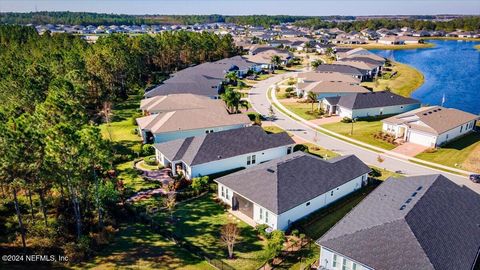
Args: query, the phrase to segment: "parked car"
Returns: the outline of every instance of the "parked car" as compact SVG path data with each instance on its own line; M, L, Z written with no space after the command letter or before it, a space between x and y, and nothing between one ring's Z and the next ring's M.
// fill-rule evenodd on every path
M476 183L480 183L480 174L473 174L469 176L469 178L472 182Z

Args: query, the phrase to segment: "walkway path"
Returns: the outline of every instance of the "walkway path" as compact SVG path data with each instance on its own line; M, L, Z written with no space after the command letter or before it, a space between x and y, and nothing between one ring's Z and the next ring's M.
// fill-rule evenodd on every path
M350 143L333 137L321 132L316 131L308 121L295 120L284 114L274 106L273 108L277 117L274 123L285 130L305 140L336 152L342 155L354 154L367 164L383 168L392 171L400 171L406 175L443 174L458 184L466 185L480 194L480 185L473 183L466 178L455 174L449 173L414 163L408 160L395 155L391 153L379 153ZM254 85L249 94L249 99L252 106L256 111L265 116L269 116L269 107L272 105L267 97L267 93L270 86L285 79L293 73L277 75L263 81L261 81ZM383 162L378 162L379 155L383 158Z

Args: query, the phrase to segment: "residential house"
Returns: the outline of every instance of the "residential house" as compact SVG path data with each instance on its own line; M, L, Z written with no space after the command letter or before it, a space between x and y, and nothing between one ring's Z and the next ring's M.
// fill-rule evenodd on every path
M459 186L447 178L441 175L423 175L396 179L388 179L373 191L349 213L316 242L320 247L319 269L328 270L352 269L359 270L401 270L405 269L442 270L452 269L461 270L469 270L476 269L475 265L478 258L480 242L480 209L474 206L480 205L480 195L465 186Z
M398 114L419 108L421 104L418 100L401 96L390 92L391 91L380 91L376 92L360 93L341 96L335 105L335 100L322 100L322 102L334 102L331 104L331 111L326 112L329 114L336 114L342 117L345 117L353 119L357 118L374 117L385 115L391 115Z
M208 175L241 168L246 168L254 166L263 162L284 156L291 153L295 143L289 135L285 132L274 134L267 134L259 125L242 128L210 133L204 135L171 141L154 145L156 152L156 157L159 163L167 167L171 167L174 175L182 174L188 179L195 177Z
M340 96L355 94L360 93L369 93L369 90L355 83L351 83L338 81L319 81L317 82L311 83L305 86L303 84L299 84L299 87L301 87L301 91L304 93L303 96L306 97L306 93L311 92L315 93L318 100L320 100L325 97Z
M416 37L404 36L385 36L377 40L377 43L389 45L397 45L412 44L416 44L421 43L422 40Z
M250 69L254 68L255 64L240 56L235 56L235 57L223 59L215 62L208 62L181 70L175 73L161 84L149 91L145 93L145 97L162 96L173 94L189 93L193 94L206 96L214 99L218 99L223 91L223 83L225 80L225 74L232 71L236 72L241 76L246 75Z
M251 122L246 114L229 114L226 109L222 100L214 100L207 97L189 94L175 94L166 96L156 96L141 101L141 108L146 116L135 119L144 143L158 143L216 132L249 126Z
M293 58L293 54L288 51L288 50L261 45L258 45L252 48L246 58L250 62L254 63L262 69L273 69L275 68L271 62L273 56L280 56L281 64L284 65L288 63L289 60Z
M322 208L359 189L367 183L368 173L372 170L356 157L352 155L339 157L328 160L324 160L315 156L301 152L296 152L290 155L277 159L214 180L218 183L218 198L231 207L233 211L238 211L257 224L266 224L274 229L285 230L289 228L292 223Z
M333 72L345 74L361 80L365 79L363 73L359 70L358 69L351 66L346 65L334 64L327 64L325 65L321 65L316 68L316 72L326 73L324 72L331 73Z
M377 61L377 62L381 62L384 64L385 60L386 59L382 57L367 50L363 48L354 48L356 49L351 49L344 51L338 51L336 52L336 56L337 60L347 59L358 58L366 58Z
M338 82L358 85L361 81L357 78L353 77L349 75L336 72L321 72L312 71L308 72L299 73L296 75L297 81L296 88L296 92L298 96L303 96L307 93L306 88L314 86L311 85L317 84L321 82Z
M341 65L345 65L353 67L362 72L362 78L365 80L371 79L378 75L381 71L382 63L377 61L360 58L343 58L342 60L333 62L333 64Z
M479 116L456 109L436 106L421 108L401 114L382 120L383 124L383 131L391 134L405 141L430 147L435 147L443 144L472 132L475 128L476 122L479 118Z

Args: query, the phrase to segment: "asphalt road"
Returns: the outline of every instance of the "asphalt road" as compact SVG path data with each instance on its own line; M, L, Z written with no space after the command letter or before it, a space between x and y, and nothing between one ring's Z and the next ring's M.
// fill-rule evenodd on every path
M381 154L349 143L329 136L323 133L319 132L300 122L286 116L279 111L276 107L272 106L275 112L276 118L274 124L306 141L308 141L324 148L329 149L342 155L347 155L354 154L367 164L376 166L391 171L400 171L407 176L433 174L443 174L457 184L467 186L478 193L480 193L480 184L475 184L466 178L459 175L445 172L428 167L423 166L406 160ZM256 111L265 116L269 116L269 109L271 104L267 96L267 91L270 86L286 78L287 74L278 74L266 80L258 82L249 92L249 99L252 106ZM379 155L383 158L383 162L378 162Z

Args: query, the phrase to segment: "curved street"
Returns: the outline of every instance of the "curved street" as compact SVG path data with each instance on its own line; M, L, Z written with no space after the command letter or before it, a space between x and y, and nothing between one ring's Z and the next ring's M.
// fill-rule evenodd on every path
M289 117L284 114L274 106L272 106L277 119L273 121L274 124L306 141L310 142L343 155L355 155L367 164L386 169L390 171L401 171L404 175L442 174L458 184L467 186L478 193L480 193L480 185L472 182L465 177L458 175L438 170L411 162L407 160L388 155L383 153L381 154L347 142L330 136L317 131L305 124ZM293 74L292 72L285 74L279 74L265 80L259 82L253 86L249 93L249 99L252 106L256 111L264 116L268 116L271 103L267 96L269 87ZM377 161L379 154L385 160L381 163Z

